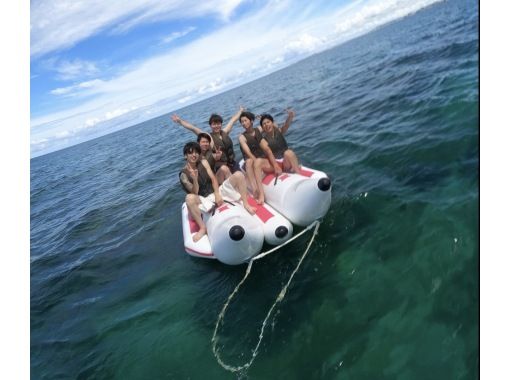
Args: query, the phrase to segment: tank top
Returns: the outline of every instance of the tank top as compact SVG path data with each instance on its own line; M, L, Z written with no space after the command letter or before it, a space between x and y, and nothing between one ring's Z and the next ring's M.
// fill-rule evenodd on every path
M204 159L208 162L211 168L214 169L216 162L216 161L211 150L207 150L203 157L203 159Z
M257 158L266 158L266 154L265 153L260 147L260 143L263 138L262 134L258 128L254 128L255 133L254 136L251 135L246 132L243 132L243 136L246 138L247 144L252 154ZM245 160L250 157L248 157L243 150L243 156Z
M211 180L204 166L200 161L197 165L198 173L198 183L199 187L198 194L205 197L214 192ZM193 183L193 179L187 167L184 167L180 172L185 174L190 182ZM186 193L189 193L185 186L181 180L181 185ZM180 174L179 177L180 179Z
M216 133L211 135L213 139L215 147L220 147L222 151L222 155L219 161L231 164L235 162L235 155L234 150L233 143L231 139L228 134L221 130L219 137Z
M275 158L279 159L283 158L284 153L288 148L287 142L282 134L278 128L273 128L273 136L263 131L263 136L267 141L269 146L274 154Z

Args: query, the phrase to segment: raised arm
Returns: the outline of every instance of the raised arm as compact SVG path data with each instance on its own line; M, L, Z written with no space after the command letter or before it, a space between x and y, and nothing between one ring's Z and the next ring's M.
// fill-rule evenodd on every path
M211 180L214 192L216 206L221 206L224 202L221 196L219 189L219 185L215 175L212 170L207 160L201 160L202 164L206 170Z
M288 108L286 110L288 114L287 118L283 126L280 131L281 131L282 134L285 134L293 120L295 113L292 109Z
M232 117L228 123L223 129L224 132L228 134L229 134L233 127L234 123L238 121L242 112L245 110L244 107L241 106L238 112L233 116Z
M171 117L172 121L173 121L178 124L191 131L197 135L204 132L205 131L203 131L197 127L186 121L181 119L178 115L174 114Z

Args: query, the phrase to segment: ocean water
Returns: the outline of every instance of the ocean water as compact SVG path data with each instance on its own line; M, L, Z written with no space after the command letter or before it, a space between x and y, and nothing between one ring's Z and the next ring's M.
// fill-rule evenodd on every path
M217 315L231 292L244 275L246 266L230 267L217 262L189 257L184 251L179 210L184 197L176 176L183 163L181 147L194 136L170 121L169 114L95 140L31 160L31 377L37 379L474 379L479 377L479 64L478 1L447 0L263 78L178 111L180 116L206 129L209 113L218 111L226 120L242 105L257 113L270 112L282 123L288 106L297 111L287 139L304 164L329 173L333 183L332 207L321 224L316 240L268 325L252 367L238 375L225 371L217 362L210 348ZM311 233L257 263L228 310L218 338L223 361L235 366L247 363L258 340L260 324L303 253ZM237 124L232 134L237 137L242 128Z

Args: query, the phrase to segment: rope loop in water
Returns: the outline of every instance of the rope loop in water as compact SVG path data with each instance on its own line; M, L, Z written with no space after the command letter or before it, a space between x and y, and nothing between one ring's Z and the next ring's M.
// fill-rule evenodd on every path
M219 364L225 369L231 372L237 372L248 369L252 364L258 352L259 347L262 340L264 331L266 324L274 309L277 303L281 302L285 296L287 289L291 282L294 276L308 252L315 238L318 233L318 229L320 225L320 221L314 221L301 232L280 245L272 249L251 258L248 264L244 277L227 299L218 317L215 327L212 339L211 338L213 352ZM254 261L264 257L273 252L281 248L292 241L296 239L309 230L315 226L314 232L304 252L286 284L282 289L267 314L262 324L259 336L259 339L254 350L253 350L251 359L246 363L240 366L234 367L223 362L219 354L217 346L218 339L217 336L218 329L222 322L226 311L231 301L249 275Z

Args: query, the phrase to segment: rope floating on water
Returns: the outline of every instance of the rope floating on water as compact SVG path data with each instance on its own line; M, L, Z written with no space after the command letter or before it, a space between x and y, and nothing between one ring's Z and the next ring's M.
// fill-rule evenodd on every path
M213 353L220 365L225 369L231 372L237 372L248 369L252 364L258 352L258 349L262 340L264 331L267 321L271 315L277 303L282 301L291 282L294 276L308 252L317 234L320 223L319 221L314 221L301 232L282 244L268 251L262 253L250 259L244 278L240 282L229 296L218 317L215 327L213 336L211 340ZM240 366L234 367L223 362L219 354L217 346L217 332L219 327L223 320L226 311L231 301L242 285L250 273L253 262L264 257L273 252L281 248L292 241L296 239L315 226L315 228L311 239L306 249L300 259L297 265L286 284L282 289L267 314L262 324L261 330L259 335L259 339L254 350L253 351L251 359L246 363Z

